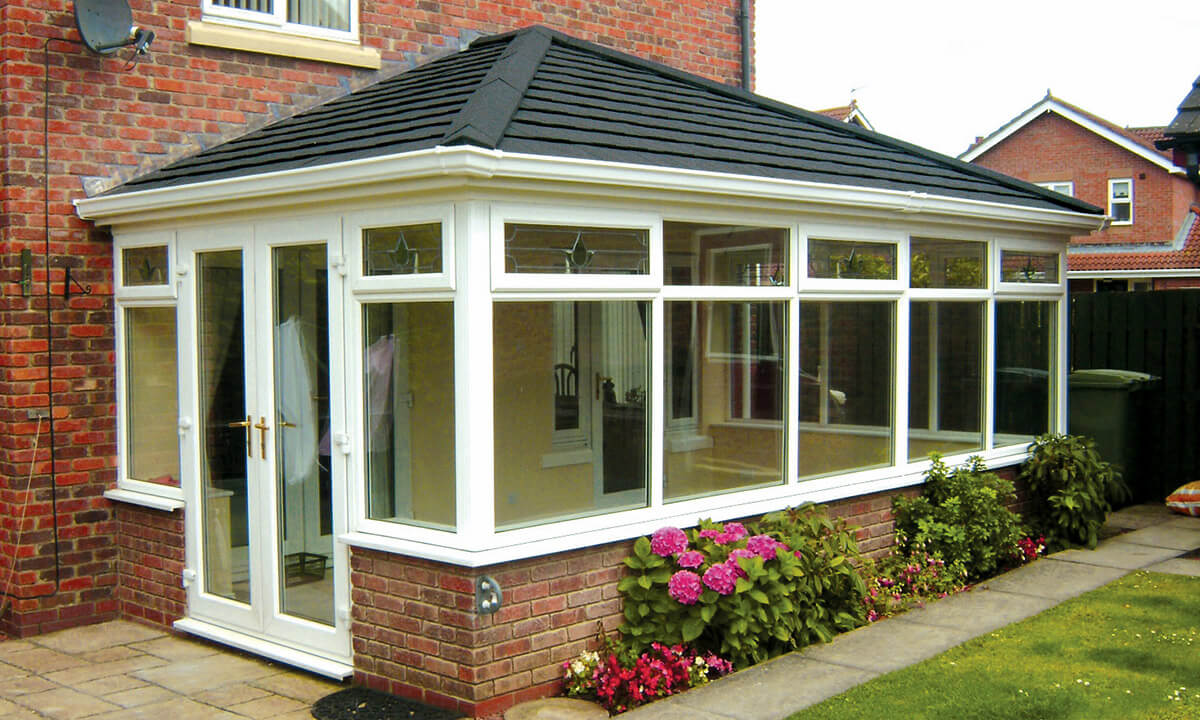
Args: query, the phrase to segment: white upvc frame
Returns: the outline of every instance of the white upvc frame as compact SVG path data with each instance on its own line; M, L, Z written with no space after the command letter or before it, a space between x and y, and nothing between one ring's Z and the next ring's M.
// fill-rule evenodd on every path
M1107 183L1107 214L1111 218L1110 225L1115 226L1122 226L1131 225L1135 222L1134 203L1134 182L1132 177L1118 178L1109 179ZM1129 220L1116 220L1113 210L1115 205L1128 205L1129 211ZM1127 187L1127 197L1119 198L1115 195L1117 187L1123 184Z
M1049 181L1047 182L1037 182L1033 184L1070 197L1074 197L1074 181Z
M797 289L800 293L827 291L831 292L868 294L901 292L909 286L908 232L879 225L864 226L847 224L831 224L805 223L798 226L798 249L794 275ZM895 245L896 278L892 279L877 279L816 278L808 276L809 258L809 244L810 240L823 240L841 242L864 242L884 244Z
M1067 285L1067 262L1066 249L1055 243L1030 239L1009 237L997 237L993 242L989 258L991 265L989 272L991 286L998 297L1012 294L1042 296L1060 296L1065 294ZM1004 252L1029 253L1054 255L1058 256L1057 277L1056 282L1009 282L1003 280L1002 263Z
M452 291L456 288L454 228L454 208L451 203L364 210L348 213L343 218L343 242L346 249L345 260L352 292L357 296L372 294L392 296L406 295L416 291ZM442 236L442 272L387 275L364 275L365 230L401 226L411 226L440 223Z
M167 301L172 303L177 299L178 285L178 271L176 249L176 233L168 230L158 230L123 234L114 238L114 294L117 302L136 301ZM131 249L161 246L166 247L167 259L167 276L162 284L126 286L124 274L124 251Z
M226 7L211 0L202 0L202 8L203 16L206 21L216 21L234 26L252 29L264 29L307 37L358 43L360 30L359 15L359 0L341 0L346 3L349 22L349 30L340 30L298 23L289 21L287 17L289 3L285 0L269 0L272 5L272 13Z

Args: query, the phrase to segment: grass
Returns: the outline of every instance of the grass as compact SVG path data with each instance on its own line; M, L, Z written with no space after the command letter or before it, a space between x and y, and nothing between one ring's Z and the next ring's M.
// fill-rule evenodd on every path
M877 679L793 715L789 720L918 720L922 718L965 720L1177 720L1200 717L1200 578L1137 572L1029 619L975 639L928 660Z

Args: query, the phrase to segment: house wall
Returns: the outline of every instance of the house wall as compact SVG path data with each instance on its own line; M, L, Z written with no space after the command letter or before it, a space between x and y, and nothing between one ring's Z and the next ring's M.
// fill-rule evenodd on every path
M5 70L0 95L0 451L0 631L24 635L111 618L136 606L137 593L118 592L115 546L151 515L121 515L101 495L116 477L112 247L108 234L77 219L71 201L103 190L178 158L404 69L476 37L536 23L720 81L741 84L739 0L615 0L540 2L529 0L360 0L362 45L380 50L381 71L187 44L186 23L201 19L201 0L148 0L134 5L133 22L157 33L149 54L129 68L127 52L99 58L79 46L71 1L51 0L44 3L0 3L0 44ZM21 250L31 250L33 283L26 294L21 284ZM63 299L64 268L78 281L69 299ZM49 423L36 421L53 407L53 443Z
M1132 178L1134 183L1134 224L1112 226L1104 231L1071 238L1073 244L1169 243L1173 240L1191 203L1197 200L1197 189L1184 176L1176 176L1054 113L1047 112L1037 118L971 162L1031 182L1074 181L1074 197L1107 209L1109 179Z

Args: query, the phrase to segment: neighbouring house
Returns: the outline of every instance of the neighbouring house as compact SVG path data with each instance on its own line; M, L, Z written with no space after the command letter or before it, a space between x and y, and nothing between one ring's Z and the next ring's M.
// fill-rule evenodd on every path
M959 158L1106 208L1110 219L1106 228L1071 238L1067 269L1071 292L1143 290L1200 287L1200 193L1183 160L1155 147L1164 139L1164 127L1122 128L1049 94L1040 101L985 138L981 138Z
M169 17L162 51L132 67L52 41L50 194L43 206L38 101L41 41L5 44L27 49L20 89L7 88L0 472L5 631L19 636L122 615L212 639L305 668L484 717L555 690L561 663L622 618L617 586L630 540L664 525L741 518L808 501L830 503L860 524L868 551L890 544L890 497L919 483L934 450L957 462L974 453L1002 472L1022 461L1034 434L1065 428L1066 242L1101 225L1104 211L1089 204L721 83L742 78L738 2L713 2L703 33L647 15L648 48L607 24L624 3L598 4L584 27L613 28L595 43L539 26L479 37L462 49L384 76L188 42L189 23L216 23L228 41L260 29L217 23L229 9L161 2L144 18ZM411 46L365 9L357 51L402 63ZM481 21L444 11L419 25L448 43ZM290 106L337 85L357 88L299 113ZM60 9L46 26L66 38L71 17ZM532 17L572 29L572 17ZM683 72L698 63L710 78Z
M1161 150L1170 151L1175 164L1186 169L1189 178L1194 182L1200 182L1200 77L1198 77L1178 107L1176 116L1168 126L1162 130L1161 138L1155 138L1155 147Z
M868 130L876 130L863 113L859 107L856 99L852 99L849 105L836 107L817 111L818 113L839 121L856 124L858 126Z

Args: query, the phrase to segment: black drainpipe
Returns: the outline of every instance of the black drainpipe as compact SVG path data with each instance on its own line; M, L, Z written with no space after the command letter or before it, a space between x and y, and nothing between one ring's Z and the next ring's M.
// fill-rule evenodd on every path
M750 0L741 0L740 27L741 32L742 58L741 64L742 74L742 88L751 91L751 31L750 8Z

